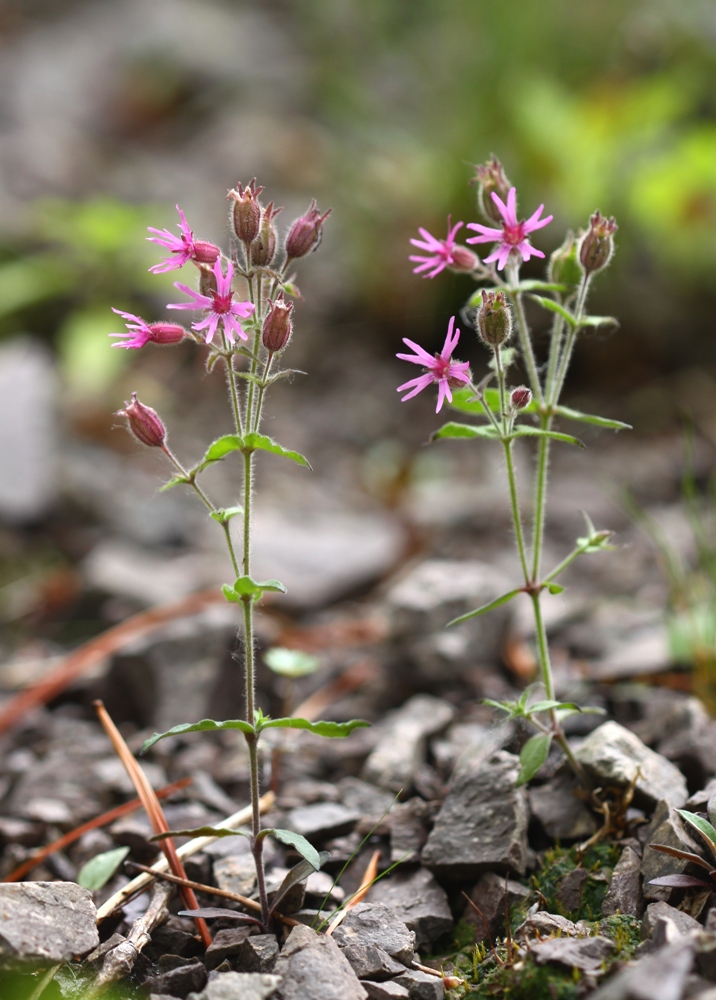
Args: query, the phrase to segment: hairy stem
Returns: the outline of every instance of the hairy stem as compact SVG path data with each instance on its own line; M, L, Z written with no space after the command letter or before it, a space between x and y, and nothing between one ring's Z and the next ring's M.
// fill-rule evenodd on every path
M534 396L540 404L543 400L543 392L538 373L529 330L524 311L522 296L519 292L510 292L509 297L514 307L517 319L518 334L523 358L526 366L531 387ZM508 265L508 276L511 287L517 287L519 280L519 268L513 265Z

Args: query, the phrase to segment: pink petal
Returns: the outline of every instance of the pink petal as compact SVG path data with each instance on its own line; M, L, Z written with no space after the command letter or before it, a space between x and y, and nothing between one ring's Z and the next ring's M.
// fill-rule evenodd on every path
M508 193L507 208L509 215L508 224L514 226L518 224L516 213L516 188L512 187Z
M397 354L396 357L408 361L425 365L432 365L434 361L434 356L430 354L417 344L407 338L403 338L403 342L408 345L411 349L415 351L416 356Z
M459 340L460 334L460 330L456 330L453 338L453 331L455 323L455 316L452 316L449 322L445 342L440 356L445 360L449 360Z
M185 215L178 205L175 206L179 214L181 222L180 227L185 238L191 243L193 234L191 230L188 225Z
M433 380L429 374L425 374L417 378L409 381L398 387L396 391L402 391L410 388L411 390L407 395L403 397L401 401L405 401L412 398L425 388L432 384Z
M523 224L523 230L526 234L542 228L552 222L553 216L551 215L542 219L538 219L544 207L543 205L540 205L537 211L527 220Z
M235 317L231 314L226 314L223 321L225 330L228 338L233 342L233 338L232 334L236 334L241 340L248 340L248 336L243 329L241 325Z
M434 252L437 248L437 240L430 243L411 238L410 241L411 244L419 249L424 250L430 253Z
M230 308L231 313L242 318L249 318L254 312L255 307L254 304L248 301L232 301Z
M448 383L446 379L440 379L438 383L438 399L436 409L436 414L441 409L446 397L452 402L452 395Z

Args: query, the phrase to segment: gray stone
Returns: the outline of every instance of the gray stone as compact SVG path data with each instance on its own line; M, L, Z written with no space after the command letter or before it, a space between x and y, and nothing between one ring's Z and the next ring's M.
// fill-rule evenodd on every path
M186 1000L245 1000L265 1000L275 994L281 982L281 978L276 975L253 973L239 973L231 971L222 973L210 979L202 991L190 993Z
M349 833L359 818L359 814L339 803L325 802L295 808L288 813L286 820L286 827L302 835L310 840L316 839L323 840Z
M363 985L366 990L368 996L368 1000L408 1000L410 995L408 989L393 980L382 982L363 981Z
M583 800L577 796L578 786L571 772L562 771L546 783L528 789L529 804L532 815L536 817L549 837L563 841L588 839L597 829L596 819Z
M70 961L95 949L100 942L96 921L96 910L91 893L72 882L27 882L0 884L0 966L11 967L16 964L32 964L47 965Z
M490 662L498 656L511 609L507 604L489 615L479 616L461 625L458 629L446 631L445 627L449 621L494 599L510 588L510 582L496 567L476 561L433 560L425 561L416 567L390 590L386 599L393 637L409 666L412 678L417 673L425 682L441 684L447 679L460 677L477 662Z
M678 732L658 744L659 753L676 764L682 772L687 776L692 787L703 787L716 773L716 722L707 718L700 726L695 720L693 725ZM688 701L694 701L706 716L705 710L699 701L695 698Z
M604 916L620 913L640 917L644 910L644 898L641 883L640 871L641 867L641 855L634 846L626 845L623 850L619 861L613 870L611 881L601 909Z
M409 993L410 1000L444 1000L444 985L441 977L433 976L418 970L410 969L397 976L395 982L407 988Z
M696 967L698 972L711 982L716 981L716 934L712 933L705 932L697 934L696 942Z
M233 959L239 951L241 945L249 935L251 929L247 927L231 927L214 932L212 944L206 950L204 958L208 969L214 969L226 959Z
M384 904L404 922L408 929L415 932L417 947L430 944L452 930L453 920L446 893L438 883L430 872L422 867L412 871L400 869L389 878L382 879L373 886L370 898L372 902Z
M272 934L260 934L248 937L241 943L237 952L237 965L240 971L265 973L272 972L279 954L279 948L276 935Z
M486 761L480 756L463 758L455 769L448 792L422 854L422 863L437 875L451 880L476 878L484 869L495 868L523 875L526 869L527 853L527 802L525 789L515 787L519 765L518 757L500 750Z
M712 778L703 789L692 794L687 801L685 805L686 809L692 811L705 811L708 802L716 793L716 778Z
M416 936L395 913L384 904L375 902L360 903L351 909L346 917L333 934L335 940L350 960L349 950L355 945L375 947L397 962L407 965L413 960Z
M391 856L391 863L400 862L404 864L419 862L421 852L427 840L429 825L436 815L437 807L435 803L428 803L416 796L403 803L398 803L393 806L388 819L390 832Z
M650 849L649 844L654 843L692 853L701 854L701 845L697 843L676 811L665 802L660 802L645 833L645 844L641 866L641 873L643 880L643 892L646 900L670 900L673 894L682 891L677 889L650 885L651 880L662 876L676 874L691 874L699 877L705 870L685 860L670 856Z
M609 721L592 732L575 750L576 757L589 773L601 783L626 787L636 778L634 801L636 805L652 807L662 799L677 808L683 806L688 796L685 779L676 766L644 745L636 735L615 722Z
M319 935L303 924L292 928L276 964L275 973L283 978L277 995L283 1000L366 1000L367 993L333 937Z
M681 1000L684 984L692 966L695 950L695 940L689 936L683 936L673 943L662 948L634 963L628 965L590 996L590 1000L658 1000Z
M364 980L385 981L401 973L406 968L403 964L390 957L380 946L359 941L353 941L341 947L344 954L359 979Z
M679 936L694 931L698 931L702 929L698 921L686 913L674 907L663 901L656 901L648 905L642 921L642 934L644 938L654 937L658 944L670 943L674 938L665 925L671 924Z
M396 806L394 794L373 784L352 776L347 776L340 780L336 789L340 794L340 799L345 807L361 816L361 821L365 826L368 822L373 826L387 811L391 819Z
M203 962L198 959L186 959L173 955L163 955L157 963L157 973L147 978L144 984L145 988L152 992L159 994L168 994L173 997L184 998L193 991L197 992L203 989L207 982L207 969Z
M580 905L583 891L585 883L589 881L590 875L584 868L576 868L569 872L560 880L556 896L557 901L565 911L570 912L578 910Z
M213 871L217 887L223 890L246 896L250 896L253 891L256 881L256 868L253 856L249 853L233 855L215 861L213 865Z
M505 896L507 896L507 907L524 902L532 894L530 889L518 882L507 879L492 872L485 872L469 896L474 906L467 905L463 919L475 926L475 941L480 942L486 939L493 939L504 926L506 913Z
M447 726L454 716L455 709L444 700L425 694L418 694L409 699L401 708L387 716L380 725L380 734L377 744L365 763L362 776L368 781L397 792L401 790L406 791L412 787L417 770L424 763L427 739Z
M556 938L533 942L529 949L537 964L555 963L570 968L577 968L582 972L593 977L602 974L604 962L612 955L616 947L613 941L605 937L597 935L592 937L576 938Z
M553 937L555 936L579 938L585 936L584 927L558 914L554 914L544 911L539 911L530 915L516 931L514 937L518 940L527 941L537 938Z

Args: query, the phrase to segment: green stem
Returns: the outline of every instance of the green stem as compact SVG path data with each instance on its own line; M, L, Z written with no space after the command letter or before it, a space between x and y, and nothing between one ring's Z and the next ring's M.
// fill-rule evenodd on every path
M526 585L530 583L525 544L516 485L516 479L512 451L512 442L508 440L503 440L511 503L513 521L518 551Z
M544 436L539 439L537 467L535 481L535 500L532 547L533 551L532 570L532 578L535 582L539 579L544 534L545 514L550 438ZM540 415L540 429L547 431L550 426L551 420L550 416Z
M553 323L548 361L547 372L545 380L545 399L551 401L552 397L554 380L556 375L558 359L562 343L564 328L564 320L562 316L555 314Z
M540 670L547 700L554 700L554 686L547 639L542 612L539 592L530 594L533 606L540 663Z
M521 350L528 374L533 394L538 402L542 404L543 398L542 386L540 382L530 336L529 330L523 308L522 295L516 292L512 292L508 294L514 307L517 318L517 324ZM519 281L519 269L512 264L508 269L508 278L511 286L516 287Z
M569 555L562 560L541 582L541 583L545 584L550 582L557 578L576 558L583 554L585 550L583 546L576 546Z
M266 360L259 390L253 429L255 432L259 432L266 387L266 383L272 364L274 355L272 351L268 356Z
M240 410L238 389L233 364L233 356L229 348L224 331L222 329L223 355L226 367L227 383L229 397L231 403L236 433L240 436L243 434L243 428Z
M255 315L256 327L254 333L250 374L255 377L258 365L258 353L261 333L262 319L262 277L259 273L257 277L257 285L256 296L254 296L254 290L253 277L249 282L250 299L255 305ZM245 424L250 430L254 424L254 403L256 388L254 381L250 380L247 394L246 405Z
M590 275L584 274L579 289L575 311L575 325L570 328L560 359L556 376L552 388L552 394L548 401L551 406L556 405L560 397L573 351L574 346L582 317L590 282Z

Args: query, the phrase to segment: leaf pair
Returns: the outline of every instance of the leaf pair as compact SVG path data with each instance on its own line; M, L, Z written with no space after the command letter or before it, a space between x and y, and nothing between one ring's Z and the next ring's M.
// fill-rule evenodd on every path
M631 429L631 425L620 421L585 413L560 405L555 405L548 410L551 415L572 421L589 424L603 428L617 431L625 429ZM480 400L475 398L470 388L461 388L453 391L453 398L451 408L461 412L479 415L485 413L485 408ZM500 402L499 391L495 388L486 388L483 392L484 401L494 414L500 414ZM535 414L540 412L538 402L533 399L528 406L521 410L521 414Z
M180 724L162 733L155 733L141 746L140 755L144 754L158 742L166 737L196 732L218 732L228 730L239 730L248 735L258 736L263 729L276 728L286 728L306 730L316 735L332 738L345 738L356 728L367 727L368 723L362 720L351 720L346 722L320 721L312 722L306 719L293 717L274 719L264 716L259 716L256 723L252 724L244 720L232 720L218 721L207 719L194 723Z
M222 460L228 455L234 452L240 452L247 455L259 450L290 459L303 466L311 468L307 459L301 454L296 451L285 448L270 437L256 432L249 432L243 435L231 434L222 436L212 443L199 463L190 470L188 476L173 476L160 490L166 490L180 484L193 482L196 475L211 465Z
M286 593L286 588L280 581L273 579L261 582L256 581L250 576L243 576L236 579L233 585L226 584L222 585L222 591L227 601L239 603L257 602L267 592L275 592Z
M471 439L479 438L504 441L508 442L517 438L526 437L548 438L578 446L582 448L586 447L582 441L574 436L554 431L549 431L529 425L520 424L516 426L507 434L503 434L496 428L489 424L480 425L464 424L450 421L431 435L430 441L448 438Z

